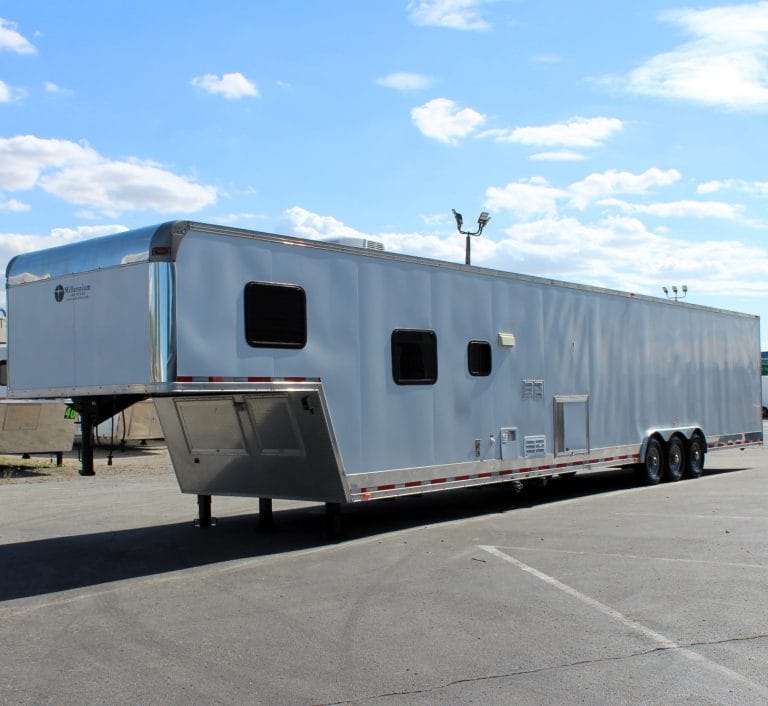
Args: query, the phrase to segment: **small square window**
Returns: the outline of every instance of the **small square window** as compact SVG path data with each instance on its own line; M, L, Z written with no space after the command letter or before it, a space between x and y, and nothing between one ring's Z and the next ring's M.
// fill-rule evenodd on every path
M470 341L468 345L468 369L471 376L486 376L490 375L492 368L492 352L490 343L485 341Z
M396 383L402 385L421 385L434 384L437 379L437 342L435 332L427 330L395 330L392 334L391 341L393 378Z
M245 334L248 344L254 347L287 348L303 348L307 342L306 293L301 287L294 285L254 282L246 284L244 295L245 317Z

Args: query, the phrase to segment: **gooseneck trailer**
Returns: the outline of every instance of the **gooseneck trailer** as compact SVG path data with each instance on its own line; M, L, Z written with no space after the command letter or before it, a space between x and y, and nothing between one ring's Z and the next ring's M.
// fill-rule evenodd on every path
M87 428L142 398L153 397L181 491L199 495L202 522L209 520L211 495L245 495L263 499L290 498L338 504L634 464L646 483L700 476L708 451L762 442L758 317L652 297L356 247L184 221L178 221L18 256L6 268L9 317L9 397L71 397Z

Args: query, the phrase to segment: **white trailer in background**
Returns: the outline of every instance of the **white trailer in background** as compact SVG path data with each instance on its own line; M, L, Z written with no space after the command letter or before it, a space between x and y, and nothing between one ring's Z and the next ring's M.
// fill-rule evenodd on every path
M137 230L15 257L6 268L10 330L10 395L21 397L72 397L82 416L95 423L139 399L153 396L181 490L198 495L203 525L210 516L210 495L242 495L263 498L293 498L336 504L635 464L646 483L702 474L706 451L762 442L758 317L656 298L360 248L183 221Z
M160 440L164 437L153 399L146 399L135 403L111 417L99 423L94 430L95 442L100 445L112 447L123 447L130 444L138 443L142 444L151 440Z

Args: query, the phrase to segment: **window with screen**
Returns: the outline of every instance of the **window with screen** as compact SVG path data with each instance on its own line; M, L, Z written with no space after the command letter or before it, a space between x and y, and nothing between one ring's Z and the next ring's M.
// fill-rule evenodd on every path
M437 379L437 340L434 332L427 330L394 330L391 338L392 360L392 369L394 381L401 385L423 385L434 384Z
M245 319L245 334L248 344L254 347L279 348L304 348L307 340L306 295L302 288L295 285L258 282L251 282L246 285L244 295Z
M486 376L490 375L492 367L492 353L490 343L485 341L470 341L468 345L468 369L471 376Z

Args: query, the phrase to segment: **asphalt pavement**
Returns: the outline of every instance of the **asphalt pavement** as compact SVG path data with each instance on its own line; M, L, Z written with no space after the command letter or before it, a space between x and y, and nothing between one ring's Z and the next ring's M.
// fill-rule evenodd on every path
M768 450L761 448L711 453L703 478L637 488L632 473L620 470L554 480L545 488L486 487L355 505L343 511L344 537L331 541L323 536L323 506L275 501L273 531L258 530L258 502L251 498L213 498L214 528L195 529L196 498L180 493L164 449L155 447L115 454L112 467L100 455L94 478L81 478L69 468L0 482L0 703L5 704L348 704L768 704Z

